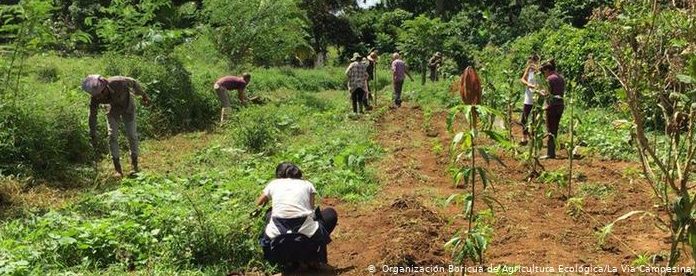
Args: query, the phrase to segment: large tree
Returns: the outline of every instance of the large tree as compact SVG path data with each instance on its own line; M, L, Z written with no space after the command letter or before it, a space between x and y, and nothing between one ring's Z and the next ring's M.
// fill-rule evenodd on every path
M315 66L322 65L326 60L326 56L329 45L345 46L357 43L358 36L349 19L346 15L346 11L356 8L358 4L353 0L301 0L300 7L306 12L309 23L307 30L309 34L309 42L315 53Z
M214 42L219 52L228 59L230 68L235 68L242 64L251 62L261 65L276 65L286 60L290 56L294 55L295 50L305 44L303 28L305 26L302 13L295 0L204 0L204 13L209 23L208 33Z

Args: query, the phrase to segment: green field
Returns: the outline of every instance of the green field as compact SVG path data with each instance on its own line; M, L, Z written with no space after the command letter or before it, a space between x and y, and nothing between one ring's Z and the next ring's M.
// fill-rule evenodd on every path
M696 255L696 211L693 169L696 164L696 8L694 0L664 1L551 0L505 1L199 0L195 1L25 0L0 3L0 275L224 275L233 273L272 274L280 269L264 260L258 239L264 221L254 214L256 197L274 176L275 165L285 161L296 163L318 190L318 205L339 209L339 226L329 249L329 275L368 273L368 264L397 270L415 266L480 265L492 268L547 266L637 266L693 268ZM138 102L137 121L140 138L142 172L135 177L113 178L103 107L99 112L97 147L90 145L87 114L90 98L79 86L88 74L137 78L153 102L147 108ZM542 63L553 59L565 81L564 110L557 139L559 159L545 160L546 119L541 103L533 109L530 144L521 145L522 73L532 52L540 55ZM345 70L354 52L364 56L372 49L379 50L376 79L369 84L377 99L374 109L362 115L352 114ZM220 105L212 86L220 76L252 74L246 93L261 100L245 107L231 94L233 113L224 123L219 123ZM414 79L405 81L402 108L390 108L393 90L390 54L401 53ZM481 79L483 100L473 108L460 100L460 73L471 65ZM428 80L428 61L436 51L444 54L439 81ZM540 77L537 92L549 91L547 79ZM122 154L128 151L125 135L119 135Z

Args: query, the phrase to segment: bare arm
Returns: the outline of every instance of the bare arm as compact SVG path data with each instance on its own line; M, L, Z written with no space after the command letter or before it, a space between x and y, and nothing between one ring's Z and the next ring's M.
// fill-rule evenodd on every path
M527 66L524 71L523 75L520 81L527 87L532 88L536 88L536 85L532 84L528 82L527 78L530 68L531 67Z
M149 105L150 100L149 96L145 93L142 87L139 83L139 82L133 79L131 79L131 87L134 95L141 96L143 100L143 104L145 105Z
M265 205L268 201L269 199L266 195L262 194L257 198L256 204L257 206L261 206Z

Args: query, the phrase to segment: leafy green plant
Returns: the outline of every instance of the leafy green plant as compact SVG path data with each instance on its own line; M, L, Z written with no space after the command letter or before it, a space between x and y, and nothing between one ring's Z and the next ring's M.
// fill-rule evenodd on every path
M270 149L274 146L277 136L276 136L278 131L273 125L266 123L262 123L257 123L244 125L240 130L239 135L239 141L240 145L253 152L261 152Z
M143 132L152 136L165 135L187 130L204 129L211 126L218 111L213 98L213 94L211 90L198 91L194 90L191 74L180 60L172 56L159 56L153 61L142 57L130 56L111 55L106 58L105 75L110 76L123 75L137 79L141 84L152 100L151 106L147 108L139 108L141 114L138 118Z
M668 263L672 267L678 262L681 255L680 245L688 245L692 251L696 253L696 222L693 217L696 207L696 200L691 192L690 182L696 151L696 104L693 100L696 90L689 82L694 76L676 78L684 72L694 74L682 66L688 62L681 53L687 46L696 43L693 27L696 23L692 5L685 12L679 7L668 8L671 4L664 4L657 1L650 1L650 5L639 3L624 5L621 9L613 11L618 16L610 16L601 26L610 36L612 44L612 56L616 67L604 66L620 83L625 93L627 106L630 111L633 124L631 133L646 180L658 198L665 216L669 218L668 223L662 222L660 216L642 211L632 211L605 227L610 230L615 222L635 214L649 214L663 224L670 233L671 248ZM646 133L646 121L653 110L660 110L660 119L665 122L664 134L667 141L663 143L650 142ZM668 52L663 52L664 48L673 48ZM692 254L692 258L696 258L696 254Z
M58 72L59 74L57 67L53 66L42 66L37 70L36 75L38 80L42 82L50 83L51 82L55 82L58 78Z
M556 187L547 187L546 194L547 196L551 196L553 189L551 188L555 188L559 190L567 188L569 174L564 170L558 170L556 171L543 171L536 179L536 180L546 184L554 184Z
M539 160L540 160L540 153L542 149L544 140L546 136L546 132L544 128L544 112L543 108L545 101L544 97L536 97L536 101L533 106L532 110L529 115L529 119L526 126L529 132L529 140L526 153L522 156L524 164L527 166L528 172L526 177L525 177L528 182L540 176L545 169ZM541 88L544 86L543 82L538 82Z
M595 197L600 199L604 199L608 197L615 192L615 188L609 184L601 183L586 183L578 186L579 193L584 196L590 196Z
M584 203L584 198L582 197L575 197L567 199L566 206L565 205L566 210L566 214L567 214L573 218L578 218L584 211L583 207Z
M484 254L488 248L493 236L493 230L492 225L494 222L494 218L492 210L488 209L478 213L474 222L474 227L469 229L464 233L460 232L455 233L455 236L445 244L445 248L453 252L453 258L455 262L462 263L467 259L479 264L484 263Z
M493 121L495 116L500 116L499 112L481 105L460 105L451 109L447 122L448 129L452 131L457 115L461 113L469 124L468 131L457 132L452 140L450 151L454 183L458 186L463 182L464 186L469 185L470 191L465 194L453 194L447 202L461 202L464 206L462 215L468 219L468 228L457 232L451 240L445 245L452 253L455 260L460 263L465 260L469 260L479 263L484 263L483 257L491 238L492 232L489 221L492 217L491 204L497 201L493 198L483 194L483 201L489 205L489 210L480 212L475 217L475 201L482 192L476 190L476 175L480 176L483 192L487 189L490 182L488 170L476 163L476 155L480 155L488 163L492 160L504 165L488 147L482 147L477 144L480 132L496 143L503 144L509 143L502 134L495 132L492 128L492 124L482 124L483 128L479 133L477 125L477 117L484 121ZM463 158L470 158L470 163L463 165Z

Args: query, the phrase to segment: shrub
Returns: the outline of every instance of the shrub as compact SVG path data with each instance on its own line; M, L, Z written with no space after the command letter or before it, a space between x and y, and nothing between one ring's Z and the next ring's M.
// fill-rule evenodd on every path
M121 75L128 76L136 79L142 84L145 91L152 99L152 108L140 108L138 120L141 124L144 133L152 135L164 135L182 131L204 128L212 124L217 113L212 93L204 92L197 93L191 80L191 75L180 61L170 56L157 56L153 62L140 57L109 56L107 60L105 73L110 76Z
M236 131L236 140L238 145L252 152L257 153L272 149L276 142L277 142L279 131L275 124L277 120L276 115L263 109L245 109L240 112L235 120L238 124L238 128Z
M611 106L617 102L616 92L618 85L613 79L606 75L600 65L609 60L609 42L601 32L590 28L580 29L567 25L563 25L555 29L543 29L527 36L521 37L502 47L493 46L484 48L476 54L478 67L490 67L489 74L503 74L505 70L513 70L521 76L523 68L529 55L536 51L543 60L551 58L556 59L558 70L566 79L567 83L574 81L580 86L577 90L582 91L575 98L582 104L589 107L602 106ZM517 89L523 91L522 84ZM502 76L495 79L506 79Z
M59 171L65 170L73 163L86 162L90 157L91 150L87 138L87 131L80 131L86 127L71 110L62 109L56 110L40 111L28 105L14 106L9 105L3 107L0 113L0 138L0 172L7 174L33 174L49 177Z
M37 80L41 82L48 83L54 82L59 79L58 78L58 69L54 66L51 65L47 66L41 66L38 70L37 68L36 74Z

